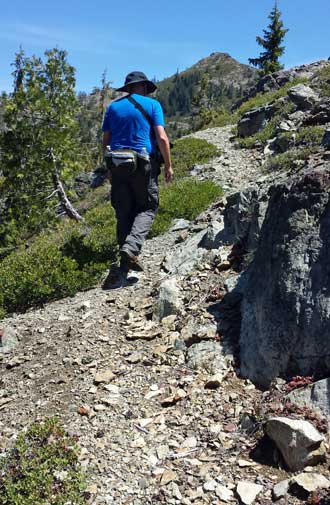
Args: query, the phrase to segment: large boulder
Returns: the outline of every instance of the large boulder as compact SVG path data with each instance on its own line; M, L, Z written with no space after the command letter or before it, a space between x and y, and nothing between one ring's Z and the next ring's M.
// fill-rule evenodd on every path
M303 110L307 110L312 109L314 105L320 101L320 99L316 92L310 87L303 84L298 84L288 90L288 94L290 98L297 106L299 108Z
M330 129L326 129L322 139L322 146L326 149L330 149Z
M282 184L271 188L270 198L257 249L254 258L247 271L246 285L241 309L242 317L240 340L241 374L263 387L268 387L273 379L280 376L287 377L298 375L316 375L322 378L330 375L330 241L330 162L316 170L307 172L299 179L291 184Z
M267 206L268 198L266 192L254 187L231 195L227 197L227 203L224 214L225 237L228 243L239 242L243 243L247 251L252 252L256 249L258 242L261 228L264 218Z
M268 121L271 117L274 111L274 105L266 104L266 105L259 107L254 108L245 113L241 119L238 123L238 135L241 137L245 137L250 136L258 132L264 128Z
M286 397L290 402L297 405L301 407L306 407L313 410L326 417L330 417L330 379L328 378L316 382L305 387L295 389L289 393Z
M324 437L316 430L312 424L306 421L289 419L282 417L275 417L269 419L266 423L265 430L267 435L273 440L280 451L289 469L292 471L302 470L304 467L317 464L326 460L326 451L324 445Z

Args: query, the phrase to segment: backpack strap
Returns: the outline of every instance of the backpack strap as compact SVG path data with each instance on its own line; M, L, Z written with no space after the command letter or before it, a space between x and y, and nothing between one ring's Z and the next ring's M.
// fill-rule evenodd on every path
M134 99L131 95L128 95L126 98L139 110L148 122L150 125L153 133L153 123L151 117L139 102Z

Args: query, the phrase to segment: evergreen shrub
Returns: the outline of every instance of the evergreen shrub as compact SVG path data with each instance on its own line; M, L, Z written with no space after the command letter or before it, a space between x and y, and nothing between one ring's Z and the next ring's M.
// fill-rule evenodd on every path
M172 163L174 168L176 180L186 175L192 167L193 165L206 163L211 159L219 155L220 153L218 149L213 145L202 139L187 137L176 141L171 151Z
M155 236L167 231L174 218L183 218L188 220L192 220L197 217L199 213L206 209L209 205L223 194L222 189L211 181L197 181L192 178L185 178L173 183L168 186L162 186L160 189L160 206L151 231L151 236Z
M308 148L303 149L292 149L286 152L270 157L267 161L265 166L266 170L271 171L295 171L299 165L299 162L307 160L312 151Z
M317 80L319 84L321 91L324 96L330 97L330 64L322 69L321 69L317 75Z
M309 127L304 127L299 130L296 136L296 144L303 144L310 147L316 146L320 146L322 141L323 136L326 128L319 126L307 126Z
M56 418L51 418L42 423L35 423L24 433L20 434L13 448L0 457L0 504L5 505L63 505L67 504L82 505L88 502L83 492L86 488L85 479L79 461L79 449L75 440L66 433Z
M101 194L96 191L94 199L91 193L86 196L87 200L81 202L82 206L89 208L84 214L85 223L81 223L65 220L53 230L49 230L35 237L28 248L23 244L0 261L0 284L2 288L0 295L0 319L7 313L22 311L32 306L41 304L67 296L72 296L80 290L91 288L95 286L110 263L116 261L117 251L115 214L109 202L100 204ZM185 138L177 142L173 150L173 164L175 172L175 182L169 185L161 181L160 186L160 208L150 235L154 236L167 230L174 218L193 219L223 193L220 187L211 182L198 182L192 178L182 178L195 163L204 163L218 154L216 147L201 139Z
M86 279L84 273L79 271L78 264L75 260L64 256L61 251L61 242L56 238L41 234L28 249L21 247L16 251L8 255L0 264L0 282L2 294L2 311L11 312L18 310L23 310L33 305L47 302L57 298L73 295L79 289L86 287Z

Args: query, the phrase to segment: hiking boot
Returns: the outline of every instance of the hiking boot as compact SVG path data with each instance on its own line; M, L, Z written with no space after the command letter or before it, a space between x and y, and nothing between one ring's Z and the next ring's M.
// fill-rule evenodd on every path
M129 286L130 284L129 280L127 278L127 273L117 266L112 266L109 272L102 285L102 290L117 289L123 287Z
M144 270L142 263L139 261L138 257L131 253L125 250L121 250L120 253L121 256L120 267L122 270L127 272L130 270L132 270L136 272L143 272Z

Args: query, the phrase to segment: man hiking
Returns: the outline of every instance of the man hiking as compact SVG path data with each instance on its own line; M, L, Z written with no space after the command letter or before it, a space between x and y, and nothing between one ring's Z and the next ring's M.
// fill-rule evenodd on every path
M117 239L120 249L120 267L116 269L112 268L103 286L105 289L123 286L127 281L127 274L130 270L137 271L143 271L143 267L138 257L153 222L159 203L158 178L160 171L160 153L165 163L165 182L170 182L173 177L173 172L170 155L170 144L164 128L164 116L162 108L158 101L147 96L157 89L156 85L147 79L146 75L138 70L127 74L124 85L115 91L127 91L127 95L112 102L106 110L103 123L103 148L111 182L111 202L116 214L117 224Z

